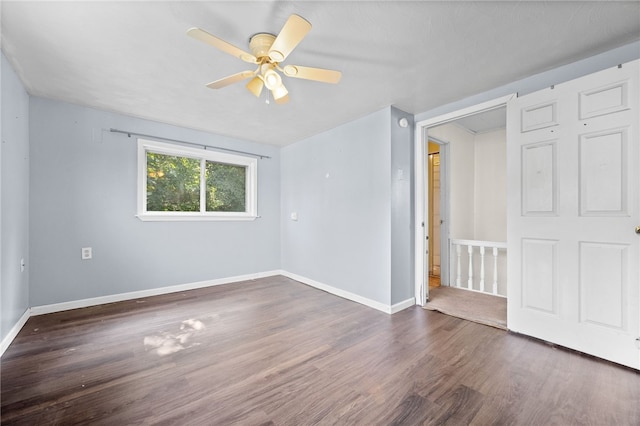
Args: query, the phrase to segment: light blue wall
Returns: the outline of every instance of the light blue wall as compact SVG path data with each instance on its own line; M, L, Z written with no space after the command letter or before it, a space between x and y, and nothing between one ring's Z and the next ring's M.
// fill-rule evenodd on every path
M392 106L390 112L391 182L391 273L391 305L414 298L414 270L415 258L413 254L414 248L414 210L413 187L414 165L413 156L414 126L413 116ZM407 118L408 126L404 128L399 126L399 118Z
M386 108L358 120L282 148L281 154L282 228L282 269L386 305L390 303L391 256L391 189L390 108ZM290 219L291 212L298 212L298 222Z
M36 306L275 270L280 268L280 164L278 148L241 141L192 130L36 97L31 97L30 107L31 179L30 216L31 283L30 304ZM258 207L260 218L249 222L143 222L136 218L136 172L137 146L135 137L108 132L113 128L198 143L220 146L268 155L273 158L258 160ZM93 260L81 260L81 247L93 247Z
M0 239L0 301L1 317L0 340L4 339L29 306L29 272L30 268L29 245L29 97L22 84L3 54L1 60L1 131L2 141L0 149L1 167L0 216L1 220ZM20 260L25 259L26 266L25 271L21 273Z
M485 92L450 103L415 115L416 122L422 121L471 106L514 93L522 95L529 93L599 71L609 67L614 66L640 58L640 40L633 43L566 65L514 82L496 88Z
M411 299L414 293L413 218L413 116L393 107L389 107L347 124L283 148L281 181L282 193L282 269L327 285L388 306ZM406 117L410 124L405 128L398 126L398 119ZM290 219L293 212L298 214L298 221Z

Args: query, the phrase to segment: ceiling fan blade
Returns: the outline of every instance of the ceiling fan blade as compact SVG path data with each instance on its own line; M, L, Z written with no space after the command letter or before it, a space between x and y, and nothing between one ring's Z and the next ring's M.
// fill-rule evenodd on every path
M277 62L282 62L300 42L310 30L312 26L308 21L298 15L292 14L287 21L274 41L269 51L269 56L272 61Z
M283 71L286 76L328 83L339 83L342 74L339 71L293 65L288 65L283 68Z
M256 57L250 53L246 52L239 48L197 27L192 27L187 32L188 35L198 40L202 41L215 47L222 51L238 58L246 62L253 63L257 63Z
M213 89L219 89L254 76L256 74L252 71L242 71L242 72L234 74L207 84L206 86Z

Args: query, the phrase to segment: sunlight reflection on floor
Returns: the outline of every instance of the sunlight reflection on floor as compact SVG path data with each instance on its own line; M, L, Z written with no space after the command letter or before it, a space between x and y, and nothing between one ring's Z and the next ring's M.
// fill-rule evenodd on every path
M202 321L195 319L189 319L182 322L179 329L180 331L176 333L172 333L164 332L158 335L144 337L144 345L148 350L152 350L161 356L172 354L184 349L199 345L199 343L192 340L194 336L206 328Z

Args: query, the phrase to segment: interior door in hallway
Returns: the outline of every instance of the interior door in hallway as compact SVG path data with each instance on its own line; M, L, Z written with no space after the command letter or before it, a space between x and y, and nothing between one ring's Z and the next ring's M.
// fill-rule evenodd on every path
M639 70L638 60L512 100L508 104L507 144L508 168L508 323L511 330L539 338L638 369L640 365L638 342L640 321L640 235L634 231L640 223L640 211Z

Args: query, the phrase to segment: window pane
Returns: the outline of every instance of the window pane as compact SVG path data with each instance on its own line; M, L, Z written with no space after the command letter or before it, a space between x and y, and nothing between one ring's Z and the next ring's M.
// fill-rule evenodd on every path
M147 211L163 211L196 212L200 211L200 160L191 158L165 155L151 152L147 152Z
M245 186L246 176L246 167L221 163L212 162L206 161L206 188L207 192L206 203L206 211L232 212L246 212L246 206Z

